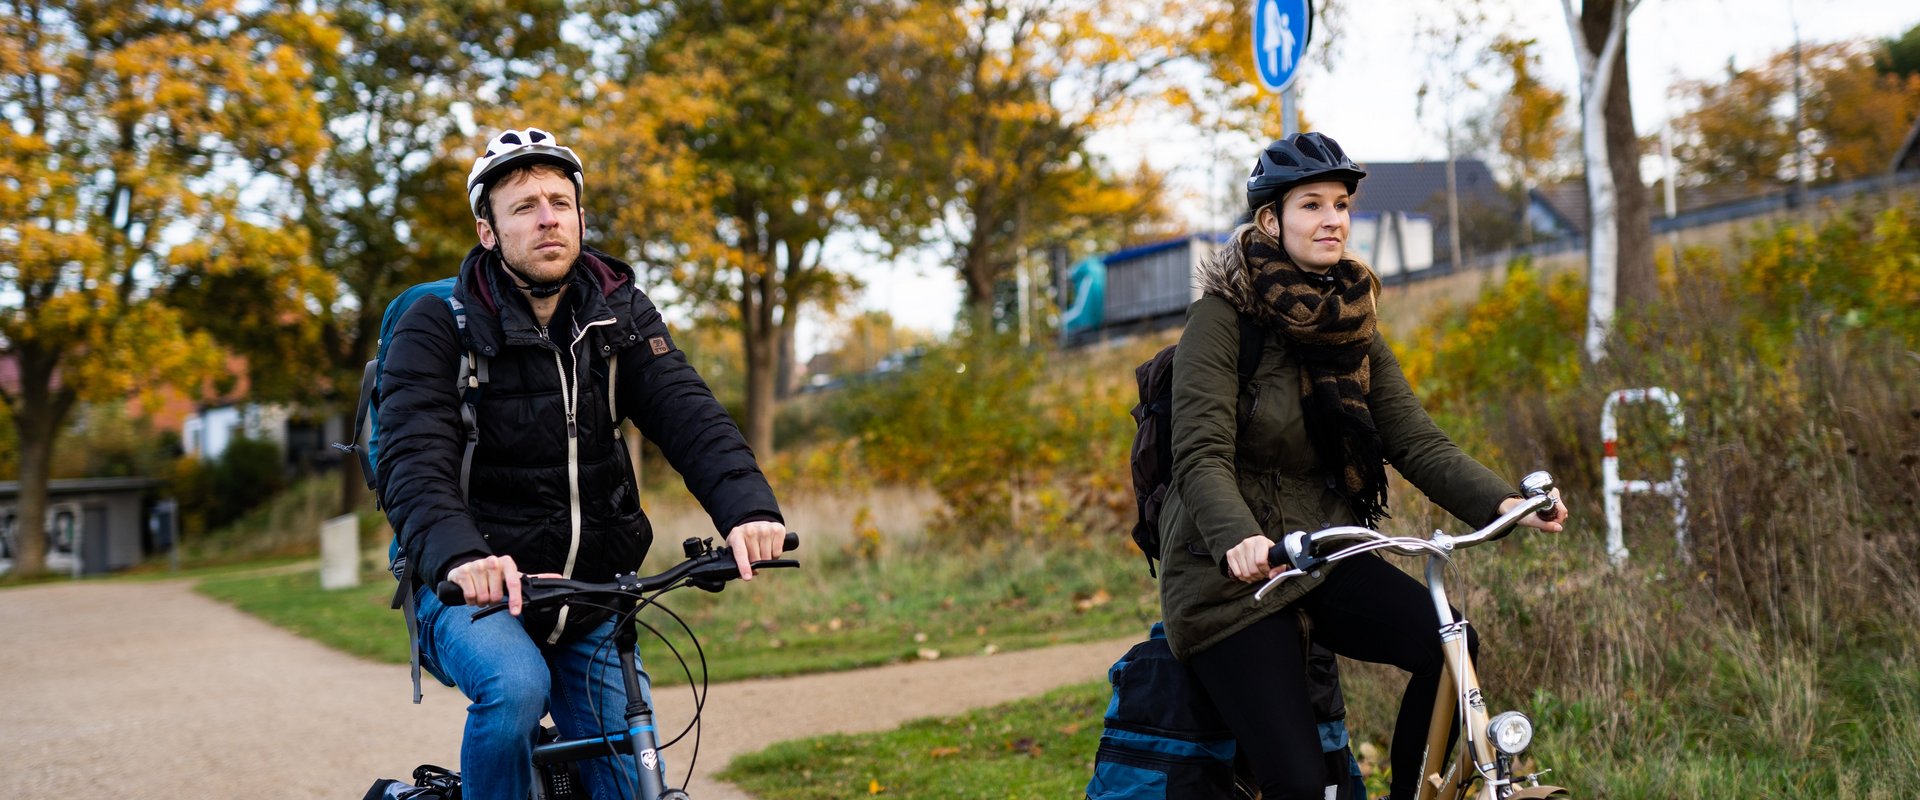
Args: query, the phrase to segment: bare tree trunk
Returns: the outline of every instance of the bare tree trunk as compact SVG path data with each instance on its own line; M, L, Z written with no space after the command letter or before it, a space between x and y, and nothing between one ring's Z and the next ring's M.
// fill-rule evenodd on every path
M797 389L797 354L796 331L802 297L796 287L810 278L811 265L804 263L806 244L782 240L780 244L786 259L786 284L789 289L781 294L780 318L777 324L777 366L775 382L776 400L791 398Z
M798 368L794 324L798 316L790 313L782 316L778 325L776 355L777 366L775 380L776 399L784 401L794 395L798 387L797 376Z
M1632 113L1628 66L1628 20L1621 19L1622 33L1610 80L1603 112L1609 165L1616 198L1615 222L1617 243L1616 301L1631 307L1643 307L1657 299L1658 290L1651 230L1651 200L1640 171L1641 152ZM1604 48L1614 9L1613 3L1593 2L1583 12L1582 24L1589 48L1596 52Z
M16 525L14 574L21 576L35 576L44 572L48 544L45 526L49 496L48 484L53 432L33 420L24 407L16 421L19 443L20 511Z
M1591 363L1605 358L1605 347L1616 308L1618 256L1617 195L1609 152L1605 112L1612 77L1625 35L1625 21L1638 0L1589 0L1577 18L1569 0L1561 0L1579 66L1582 116L1582 148L1590 210L1589 241L1589 314L1584 346ZM1595 18L1606 20L1604 42L1598 50L1591 47L1583 29Z
M44 573L48 545L45 528L48 505L52 449L57 436L76 400L71 389L54 387L54 374L58 356L29 341L22 341L16 350L20 372L20 392L14 403L14 421L19 447L20 508L16 531L14 574L25 577Z
M758 458L769 458L774 452L775 383L777 374L776 355L778 331L773 319L777 282L777 265L766 263L761 274L746 274L742 294L742 333L746 367L746 419L742 421L743 432L750 447Z
M986 241L986 235L977 225L973 235L973 241L966 249L962 269L965 286L964 302L974 335L990 334L993 329L993 290L996 279L996 265Z

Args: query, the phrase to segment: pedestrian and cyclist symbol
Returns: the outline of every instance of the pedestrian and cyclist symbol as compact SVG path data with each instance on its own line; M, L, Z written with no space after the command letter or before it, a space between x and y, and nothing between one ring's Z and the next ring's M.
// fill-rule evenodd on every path
M1283 91L1296 76L1311 34L1311 10L1309 0L1254 0L1252 10L1252 40L1255 69L1264 88L1276 92Z

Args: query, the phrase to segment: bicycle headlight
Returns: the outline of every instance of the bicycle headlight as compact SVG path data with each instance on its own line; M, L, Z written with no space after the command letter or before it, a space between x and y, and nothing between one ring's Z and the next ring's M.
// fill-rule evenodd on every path
M1488 723L1488 736L1493 745L1501 752L1510 755L1517 755L1525 751L1531 741L1533 730L1530 720L1523 714L1517 711L1507 711L1496 716Z

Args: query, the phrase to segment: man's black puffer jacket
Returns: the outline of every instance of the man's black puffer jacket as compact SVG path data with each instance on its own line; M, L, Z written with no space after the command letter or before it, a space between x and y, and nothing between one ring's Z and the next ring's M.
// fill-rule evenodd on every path
M609 366L616 363L612 403L663 451L722 535L745 521L781 519L774 497L740 431L674 343L655 305L635 287L632 267L585 247L547 338L522 295L503 279L497 255L476 246L463 262L453 296L466 310L463 332L445 302L428 296L407 309L396 326L380 378L378 492L418 582L433 586L454 566L491 554L512 556L522 573L555 572L594 582L639 568L654 535L639 505L628 458L609 403ZM484 356L490 373L477 406L478 439L470 474L470 504L462 500L460 477L465 435L455 383L460 356L467 351ZM561 638L585 632L599 616L570 610ZM523 620L536 639L548 640L556 622L552 613ZM571 407L577 437L570 456L568 415ZM573 532L576 504L580 518L577 546Z

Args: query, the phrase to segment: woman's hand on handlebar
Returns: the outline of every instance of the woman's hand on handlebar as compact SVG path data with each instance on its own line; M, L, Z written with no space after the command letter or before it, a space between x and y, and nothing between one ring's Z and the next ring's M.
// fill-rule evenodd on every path
M741 524L728 533L726 540L735 558L741 580L751 581L753 577L752 562L781 558L786 531L783 523L775 521L755 521Z
M510 615L519 616L522 606L523 576L511 556L489 556L459 565L448 571L446 580L461 586L466 605L478 607L506 601ZM557 573L544 573L530 577L564 577Z
M1547 516L1539 514L1529 514L1517 521L1516 525L1534 528L1549 532L1561 532L1569 515L1568 507L1561 501L1559 489L1554 487L1548 495L1555 500L1551 512L1541 512ZM1503 501L1499 508L1499 513L1503 514L1525 501L1518 497L1510 497Z
M1282 570L1268 563L1268 554L1276 542L1263 535L1254 535L1243 540L1228 551L1226 557L1227 568L1230 576L1239 581L1253 583L1267 580Z

